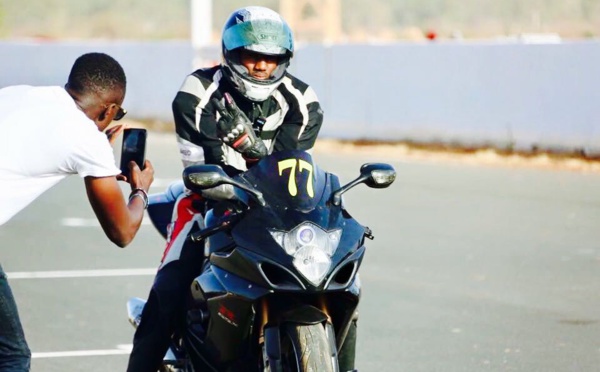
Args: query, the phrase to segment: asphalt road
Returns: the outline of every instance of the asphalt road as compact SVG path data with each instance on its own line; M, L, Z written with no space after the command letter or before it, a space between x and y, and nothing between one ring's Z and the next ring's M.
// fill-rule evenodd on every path
M360 185L344 196L350 212L362 223L371 227L375 235L361 269L363 292L359 327L358 368L362 371L599 371L600 359L600 174L523 169L510 169L408 162L390 157L319 152L313 155L321 167L338 174L344 183L357 176L361 164L375 161L392 163L399 174L396 183L386 190L374 190ZM145 224L132 244L123 250L109 243L96 223L86 199L82 180L73 176L48 192L0 229L1 262L8 273L34 357L32 372L75 371L124 371L134 329L127 323L125 303L130 296L146 297L165 244L151 226ZM154 192L180 176L181 168L173 136L150 133L147 155L157 169Z

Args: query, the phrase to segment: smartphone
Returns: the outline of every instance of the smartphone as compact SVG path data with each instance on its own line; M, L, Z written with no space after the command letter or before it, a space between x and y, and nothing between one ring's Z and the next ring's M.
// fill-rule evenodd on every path
M129 166L129 161L135 161L140 168L143 169L145 158L145 154L147 133L146 129L138 128L126 128L123 133L123 137L121 153L120 168L123 175L127 177L128 181L130 181Z

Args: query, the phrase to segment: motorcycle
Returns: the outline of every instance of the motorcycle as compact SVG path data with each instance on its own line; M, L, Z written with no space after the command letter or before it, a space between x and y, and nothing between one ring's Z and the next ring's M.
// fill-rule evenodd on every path
M391 165L380 163L364 163L357 178L342 187L336 175L322 170L306 151L292 150L274 153L264 158L247 171L231 178L217 165L198 165L185 168L182 187L215 201L205 215L203 228L187 237L206 251L202 274L191 282L186 326L173 335L171 346L164 358L161 371L311 371L328 372L339 371L346 338L352 332L360 297L360 282L358 273L365 251L365 239L374 239L371 230L357 222L344 207L342 195L359 183L374 188L385 188L394 182L396 173ZM165 236L172 202L180 189L150 198L149 214L156 228ZM128 300L128 317L134 327L138 324L145 301L138 298Z

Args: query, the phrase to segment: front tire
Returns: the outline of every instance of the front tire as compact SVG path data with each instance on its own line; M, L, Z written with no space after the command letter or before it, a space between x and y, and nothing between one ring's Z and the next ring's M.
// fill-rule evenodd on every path
M281 347L283 367L283 371L298 372L334 372L334 361L330 351L331 350L325 329L322 324L309 325L299 324L288 324L283 327L281 335Z

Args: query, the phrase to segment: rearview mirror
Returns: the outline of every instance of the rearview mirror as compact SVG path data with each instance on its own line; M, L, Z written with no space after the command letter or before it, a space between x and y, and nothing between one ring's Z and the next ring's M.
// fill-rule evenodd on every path
M364 178L366 185L372 188L386 188L391 185L395 181L396 173L394 169L391 165L382 163L371 163L369 164L365 164L361 167L360 172L361 174L360 179Z
M210 189L225 184L232 185L245 191L255 199L260 205L265 206L266 203L261 192L228 176L220 166L216 165L203 165L195 165L184 168L183 175L184 185L189 189L201 193L200 191Z
M215 187L228 182L226 180L230 178L219 165L193 165L185 168L183 172L183 179L186 187L191 190L203 190Z
M334 192L332 196L332 203L337 206L341 204L341 198L344 193L360 183L365 183L368 187L375 188L385 188L391 185L394 181L396 177L396 172L391 165L383 163L367 163L362 166L360 170L360 176L354 180Z

